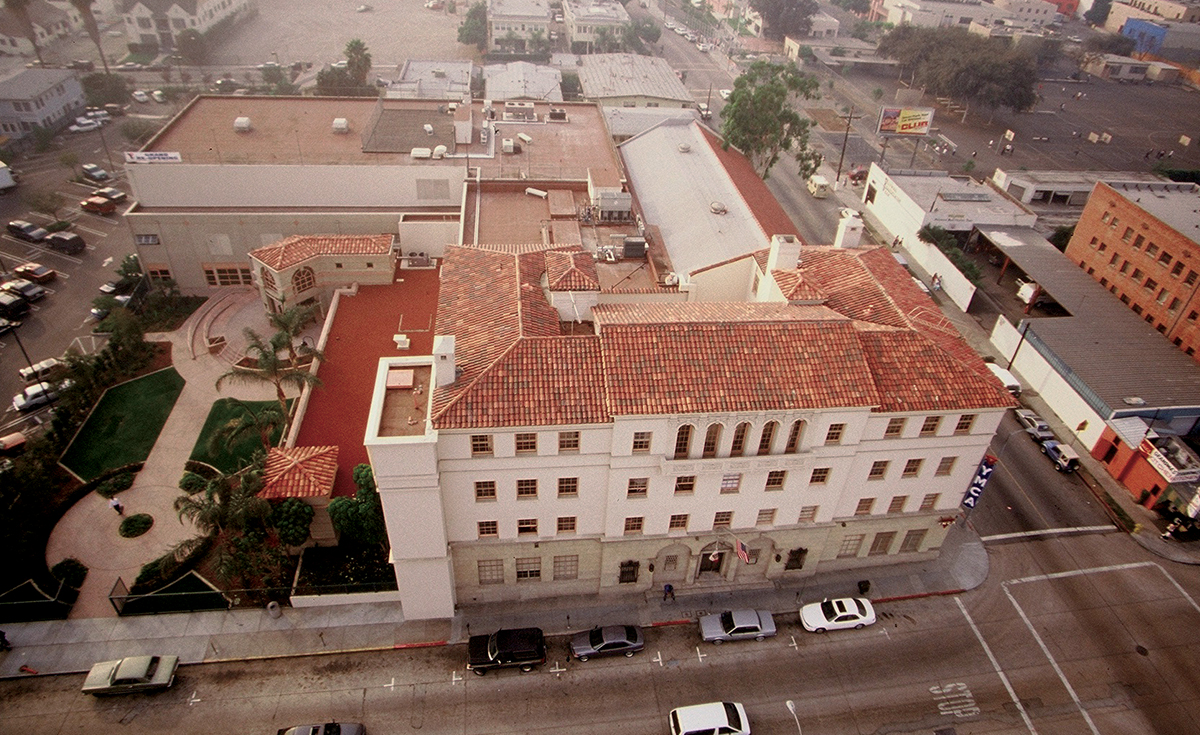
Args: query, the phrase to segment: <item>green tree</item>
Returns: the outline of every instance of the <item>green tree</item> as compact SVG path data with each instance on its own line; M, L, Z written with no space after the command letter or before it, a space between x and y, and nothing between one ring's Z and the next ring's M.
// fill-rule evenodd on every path
M868 14L870 10L870 0L833 0L833 4L857 15L864 16Z
M335 498L329 503L328 512L335 529L345 539L364 545L385 544L387 539L386 528L383 516L381 502L370 465L360 464L354 468L353 475L357 490L354 498L342 497Z
M79 12L86 31L96 47L106 75L110 72L101 43L100 31L92 9L95 0L69 0L70 4Z
M1088 37L1083 44L1084 52L1090 54L1110 54L1126 56L1133 52L1137 46L1134 39L1127 36L1116 34L1100 34Z
M300 361L300 355L295 345L296 340L300 337L306 327L317 319L319 308L314 304L308 306L296 305L268 315L269 324L276 330L276 340L285 346L289 361L293 365L298 365ZM313 356L323 359L323 354L313 348L304 347L300 348L306 356Z
M1084 13L1083 17L1087 22L1099 27L1105 23L1111 9L1112 0L1095 0L1091 8Z
M761 14L764 22L763 35L770 39L780 41L786 36L806 36L811 30L811 17L820 10L816 0L750 0L750 6Z
M811 174L819 164L820 156L808 148L808 136L811 122L799 114L792 104L797 96L812 100L818 93L817 79L800 72L793 63L781 64L760 60L754 63L736 81L728 103L722 112L725 146L733 145L744 153L764 180L784 151L792 152L803 176Z
M301 389L307 386L314 387L321 385L320 379L309 371L308 366L299 366L281 358L280 351L287 348L277 337L267 340L250 328L245 328L243 333L248 343L247 354L254 356L255 366L251 369L243 369L235 366L217 378L216 385L218 389L229 383L269 384L274 387L280 411L286 416L288 412L287 398L285 389L289 387Z
M30 209L45 215L56 221L59 220L58 213L65 203L65 197L60 193L52 189L35 189L25 191L22 196L23 203Z
M206 38L195 29L189 28L181 31L175 35L176 49L179 54L195 65L203 65L207 60L209 50Z
M298 498L288 498L274 506L269 519L270 525L275 528L280 540L289 546L300 546L306 542L310 536L312 523L315 513L313 508Z
M347 61L347 72L355 85L362 87L367 86L367 78L372 67L372 58L365 43L359 39L353 39L347 43L344 52Z
M77 153L73 151L64 151L58 158L60 164L71 171L72 177L76 176L76 168L79 164L80 160Z
M1059 250L1064 252L1074 233L1075 229L1075 224L1068 226L1060 226L1056 228L1048 239L1051 244Z
M113 74L94 73L84 76L81 80L86 99L88 105L99 107L109 103L124 104L129 98L130 89L127 81L119 75Z
M485 2L477 2L470 7L466 14L465 18L458 28L457 38L459 43L476 46L477 50L481 52L486 49L488 40L487 21L487 7Z
M32 19L29 14L29 6L32 0L4 0L4 6L12 12L25 35L32 45L39 66L44 64L35 28Z
M231 449L248 436L257 436L261 442L264 454L268 453L272 447L272 436L286 424L287 414L281 412L279 406L274 404L263 405L256 409L248 404L235 398L228 399L241 410L236 417L232 418L210 435L208 442L209 454L216 454L222 449Z
M118 129L123 137L130 142L141 144L149 140L161 127L161 122L144 118L131 118L122 121Z
M645 41L649 43L657 43L661 37L662 29L650 19L635 19L632 24L638 36Z

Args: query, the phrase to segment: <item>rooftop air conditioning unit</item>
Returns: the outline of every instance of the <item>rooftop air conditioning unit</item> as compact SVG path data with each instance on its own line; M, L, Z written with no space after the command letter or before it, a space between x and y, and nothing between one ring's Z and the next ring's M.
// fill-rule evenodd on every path
M553 121L558 121L567 122L567 113L565 109L559 108L551 108L549 115L549 119Z
M448 105L448 110L451 114L455 113L458 107L458 102L450 102Z
M502 141L502 152L511 154L515 152L515 147L513 139L509 138L503 138Z
M349 133L349 124L347 119L339 117L334 119L332 123L332 132L335 133L344 134Z
M436 78L445 78L446 74L445 70L440 68L436 68L432 70L432 75Z
M447 153L447 146L443 145L438 145L433 148L432 153L433 159L443 159Z
M434 132L434 129L432 125L427 123L422 126L426 134L431 136Z
M236 117L234 123L234 130L237 132L247 132L251 131L252 127L250 118L246 116Z
M527 144L531 144L534 140L530 136L524 133L518 133L517 136L521 141Z
M432 158L432 150L429 148L419 147L411 149L411 156L415 159L428 159Z
M533 187L525 188L525 194L532 196L535 196L542 199L546 199L548 196L548 192Z

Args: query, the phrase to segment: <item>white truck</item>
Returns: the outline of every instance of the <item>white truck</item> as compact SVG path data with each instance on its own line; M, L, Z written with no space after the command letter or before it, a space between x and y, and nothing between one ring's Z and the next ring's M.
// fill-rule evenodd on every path
M16 176L7 164L0 161L0 195L8 192L17 187Z

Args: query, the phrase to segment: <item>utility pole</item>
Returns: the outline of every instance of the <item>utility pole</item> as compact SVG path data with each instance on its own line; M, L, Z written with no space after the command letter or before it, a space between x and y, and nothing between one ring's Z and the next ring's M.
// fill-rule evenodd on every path
M850 106L848 114L840 116L846 118L846 128L839 158L837 169L837 173L835 177L835 187L839 181L845 155L846 148L848 144L848 139L851 129L851 125L854 120L863 117L862 115L855 116L853 106Z

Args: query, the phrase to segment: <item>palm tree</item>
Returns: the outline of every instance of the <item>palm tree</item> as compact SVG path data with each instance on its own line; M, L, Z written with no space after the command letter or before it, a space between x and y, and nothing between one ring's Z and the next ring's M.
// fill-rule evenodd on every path
M256 369L248 370L235 367L218 377L215 384L218 390L226 383L235 382L256 384L268 383L274 386L280 410L287 417L288 411L285 387L290 386L300 389L306 386L316 387L322 384L320 379L309 371L281 358L279 352L286 347L278 339L280 333L270 340L266 340L252 329L246 328L243 332L248 342L247 353L254 353L256 361Z
M256 410L253 406L235 398L226 399L242 409L241 415L231 419L209 437L208 448L210 454L216 454L221 448L229 448L237 444L247 435L257 435L261 441L264 454L270 451L272 445L271 436L273 432L284 427L288 416L275 404L262 405Z
M110 73L101 43L100 31L92 9L95 0L68 0L73 7L80 13L83 23L88 34L96 46L106 75Z
M12 12L25 32L33 47L39 66L43 65L40 49L37 39L37 34L33 23L29 13L29 7L31 0L4 0L5 7L12 11Z
M298 355L294 344L296 339L307 325L316 318L318 308L315 304L307 306L292 306L279 312L270 313L268 317L270 325L278 331L271 341L283 342L286 336L286 347L289 359L292 365L298 364ZM316 349L304 347L305 355L312 355L319 359L323 359L323 354Z
M366 85L366 80L372 65L372 58L364 42L359 39L353 39L347 43L344 52L347 61L347 70L356 85L361 87Z

